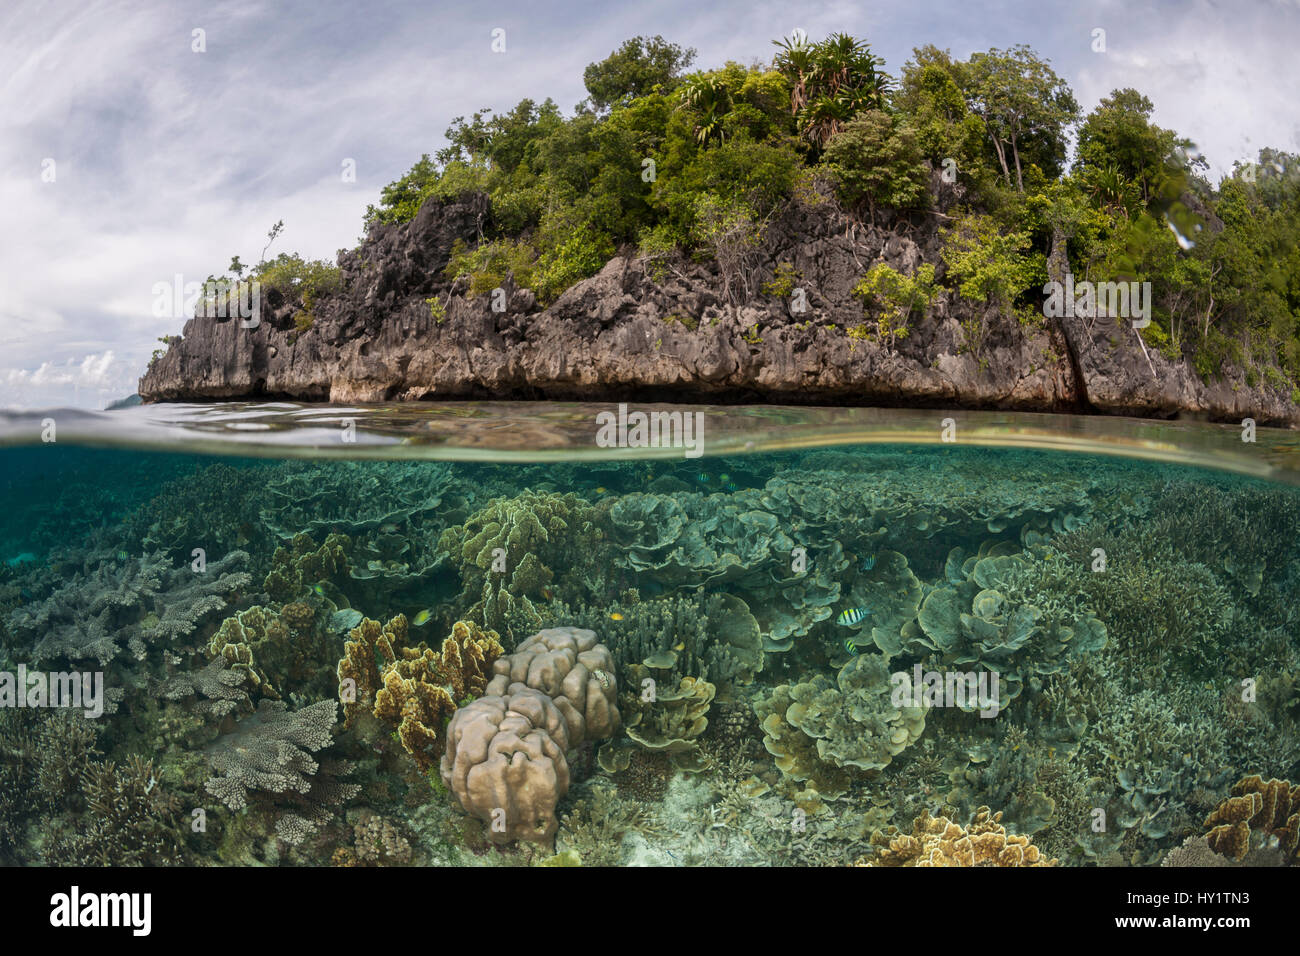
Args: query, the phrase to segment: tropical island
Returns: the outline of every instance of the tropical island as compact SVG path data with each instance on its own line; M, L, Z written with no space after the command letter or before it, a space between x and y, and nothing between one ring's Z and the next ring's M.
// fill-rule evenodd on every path
M235 257L178 336L167 336L139 384L144 401L266 398L344 402L479 398L862 404L1070 411L1300 425L1300 157L1265 147L1215 184L1190 140L1152 123L1153 103L1137 89L1117 89L1084 116L1067 83L1031 48L994 49L960 60L933 46L918 47L895 79L861 39L838 33L817 42L801 36L779 40L771 58L694 70L695 51L657 37L631 39L583 73L588 97L567 117L551 99L453 119L444 150L424 155L367 210L364 239L333 264L284 253L248 268ZM254 322L227 307L252 291L260 306Z

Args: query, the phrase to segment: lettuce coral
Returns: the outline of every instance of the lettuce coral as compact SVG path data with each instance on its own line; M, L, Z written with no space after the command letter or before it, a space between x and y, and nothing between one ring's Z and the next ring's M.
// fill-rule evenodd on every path
M886 768L895 757L921 737L928 705L895 707L892 702L894 688L886 656L865 653L854 658L841 668L834 684L821 675L794 685L780 684L769 697L756 699L754 708L761 721L765 747L776 759L776 765L788 780L809 783L824 797L833 798L845 794L853 779ZM912 695L911 676L905 673L899 678L902 693L909 699Z

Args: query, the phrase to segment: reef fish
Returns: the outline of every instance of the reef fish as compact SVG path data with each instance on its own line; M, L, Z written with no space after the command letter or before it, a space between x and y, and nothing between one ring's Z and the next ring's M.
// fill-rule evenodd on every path
M863 559L861 566L861 571L869 571L873 569L876 563L876 558L874 554L868 556Z
M846 637L843 642L843 646L848 653L852 656L858 656L860 652L851 637Z
M431 611L427 609L423 609L415 615L412 622L414 626L422 626L428 622L432 616Z
M837 618L837 624L845 626L855 626L865 619L872 612L867 608L856 607L844 610Z

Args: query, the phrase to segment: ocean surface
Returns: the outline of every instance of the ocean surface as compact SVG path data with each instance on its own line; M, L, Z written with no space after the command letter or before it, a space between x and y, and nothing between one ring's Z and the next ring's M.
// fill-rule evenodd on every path
M229 403L0 414L0 863L12 865L872 865L1246 866L1295 864L1300 822L1300 435L1233 425L967 411L509 403L335 406Z

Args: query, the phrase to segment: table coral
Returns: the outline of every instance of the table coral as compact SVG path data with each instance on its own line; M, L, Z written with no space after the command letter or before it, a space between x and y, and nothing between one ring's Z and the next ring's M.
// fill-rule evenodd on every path
M915 820L911 834L895 836L873 856L860 859L857 865L870 866L960 867L990 866L1001 867L1034 867L1057 866L1058 860L1044 858L1028 836L1008 834L1001 822L1002 813L991 813L988 807L980 807L969 827L962 827L944 816L932 817L926 810Z

